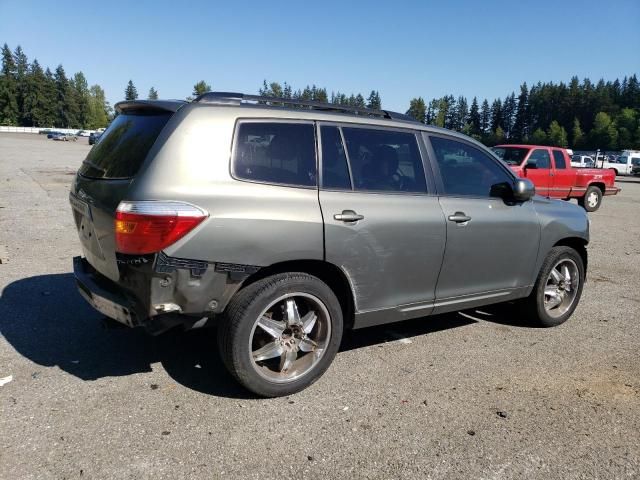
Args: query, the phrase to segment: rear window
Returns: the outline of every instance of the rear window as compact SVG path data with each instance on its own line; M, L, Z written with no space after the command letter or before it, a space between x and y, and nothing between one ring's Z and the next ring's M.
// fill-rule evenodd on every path
M491 149L499 158L509 165L520 165L523 161L530 149L526 148L518 147L495 147Z
M100 135L100 139L93 147L87 156L79 170L80 174L87 177L108 179L129 178L135 176L161 131L171 116L171 112L154 113L151 113L122 114L116 117L108 128Z
M553 154L555 163L555 168L558 169L565 169L566 167L566 163L565 158L563 152L562 152L558 150L553 150Z
M233 163L233 173L236 178L263 183L310 187L317 185L314 126L310 123L260 122L241 122L237 128L235 153Z

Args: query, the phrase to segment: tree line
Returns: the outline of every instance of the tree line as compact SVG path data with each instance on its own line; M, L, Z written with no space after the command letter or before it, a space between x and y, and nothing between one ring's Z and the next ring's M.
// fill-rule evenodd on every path
M501 143L527 143L571 147L575 149L597 149L610 150L640 148L640 87L637 76L634 74L621 80L608 81L600 80L595 84L587 78L581 81L575 76L567 83L538 83L529 89L526 83L521 84L519 96L512 92L503 99L497 98L490 104L486 98L480 102L475 96L470 104L464 96L455 97L451 95L433 99L427 104L421 96L411 99L407 114L422 122L462 132L490 145Z
M378 110L381 109L381 98L377 90L372 90L366 99L361 93L347 95L345 93L332 91L329 96L326 88L318 87L315 84L311 86L307 85L304 89L300 89L294 90L286 81L282 85L278 82L268 82L264 79L262 87L259 90L259 95L264 96L277 97L295 100L314 101L339 105L374 109Z
M86 78L82 72L78 72L69 78L61 64L53 72L48 68L44 69L35 58L31 63L19 45L12 53L6 42L2 49L2 67L0 73L0 125L15 125L19 126L79 128L94 129L106 126L110 118L111 108L106 100L104 90L97 84L89 86Z
M630 148L640 149L640 86L637 75L633 74L620 80L593 82L587 78L581 81L575 76L567 83L537 83L530 88L523 82L517 96L514 92L492 101L475 97L470 102L463 96L446 95L426 102L422 96L410 100L407 114L421 122L462 132L490 145L501 143L523 143L546 144L577 149L596 149L612 150ZM90 86L81 71L68 78L61 64L53 71L43 68L35 58L31 63L19 45L13 52L5 42L2 51L2 68L0 72L0 125L7 125L96 129L106 126L115 114L106 99L104 90L97 84ZM296 90L289 83L269 82L265 79L258 90L259 95L330 103L337 105L376 109L382 109L382 101L378 90L372 90L366 97L361 93L328 92L326 88L313 85ZM211 85L202 80L195 84L189 100L211 90ZM139 96L133 81L129 80L124 90L124 99L136 100ZM158 99L158 91L151 86L147 99Z

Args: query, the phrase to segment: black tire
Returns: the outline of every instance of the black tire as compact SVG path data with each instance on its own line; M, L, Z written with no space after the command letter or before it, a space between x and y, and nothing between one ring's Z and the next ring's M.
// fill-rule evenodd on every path
M565 322L573 313L579 302L581 295L585 279L584 263L582 258L576 250L570 247L562 246L551 248L551 250L543 263L531 294L522 302L523 312L530 322L537 325L545 327L551 327L559 325ZM560 316L551 316L545 307L545 291L551 271L557 264L566 259L573 261L577 267L579 278L578 286L573 301L567 310Z
M285 396L303 390L318 380L327 369L338 351L342 337L343 325L343 317L340 304L332 289L319 279L306 273L293 272L274 275L258 281L239 291L232 299L227 307L219 325L218 334L218 345L221 357L227 369L244 387L260 396L267 397ZM325 306L329 318L325 321L330 323L330 336L327 340L323 354L311 368L299 378L279 383L275 381L271 381L260 374L252 355L252 346L254 326L259 318L272 303L283 296L295 292L312 296Z
M601 205L603 194L601 189L594 185L588 187L583 197L579 198L578 201L579 205L583 207L587 212L593 212L599 209ZM589 200L591 197L596 199L595 203Z

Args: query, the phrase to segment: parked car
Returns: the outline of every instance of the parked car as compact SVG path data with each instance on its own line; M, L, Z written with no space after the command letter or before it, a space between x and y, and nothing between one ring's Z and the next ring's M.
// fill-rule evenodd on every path
M85 130L79 130L76 134L76 136L81 137L88 137L90 136L90 132Z
M47 138L50 139L56 136L62 135L62 132L50 130L47 134Z
M615 164L612 168L615 170L617 175L630 175L634 174L634 168L640 160L640 151L636 150L624 150L616 159Z
M339 349L343 331L518 299L523 314L544 327L564 323L578 305L585 279L589 223L585 211L576 205L536 196L531 180L519 177L480 143L465 135L412 121L405 115L382 111L296 100L210 92L190 101L127 101L116 104L117 117L87 156L71 185L70 201L84 257L74 257L74 271L80 293L98 311L130 327L141 326L156 334L172 327L190 328L216 322L219 351L228 370L247 388L262 396L288 395L309 386L325 372Z
M518 176L530 179L536 186L536 193L547 197L568 200L575 197L581 206L590 212L596 211L600 206L604 195L616 195L620 190L615 184L615 175L613 171L587 168L572 168L572 164L566 150L562 148L537 145L500 145L491 148L497 156L507 163Z
M46 128L48 129L42 129L38 131L38 134L41 135L45 134L47 135L51 133L52 131L53 130Z
M632 172L632 155L623 153L622 155L616 156L611 155L599 156L595 163L595 168L614 170L615 175L630 175ZM636 156L640 157L640 152L636 152ZM624 151L628 153L632 151Z
M88 140L89 145L93 145L99 140L102 135L102 133L100 132L91 132Z
M571 155L571 166L575 168L593 168L594 164L594 161L592 157L584 155L576 155Z
M77 141L77 136L74 135L76 134L68 133L56 132L51 138L52 140L61 141Z

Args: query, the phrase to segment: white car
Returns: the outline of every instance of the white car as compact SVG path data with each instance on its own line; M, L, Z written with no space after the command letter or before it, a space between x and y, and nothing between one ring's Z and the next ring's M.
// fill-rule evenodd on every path
M81 137L88 137L90 136L90 132L86 130L80 130L74 135Z
M575 154L577 155L572 155L571 160L571 166L575 168L592 168L594 164L593 158L589 156L583 155L579 155Z
M613 160L607 160L606 157L598 156L596 162L595 168L611 169L615 171L616 175L630 175L633 167L632 161L634 157L640 157L640 152L633 152L626 149L622 154Z

